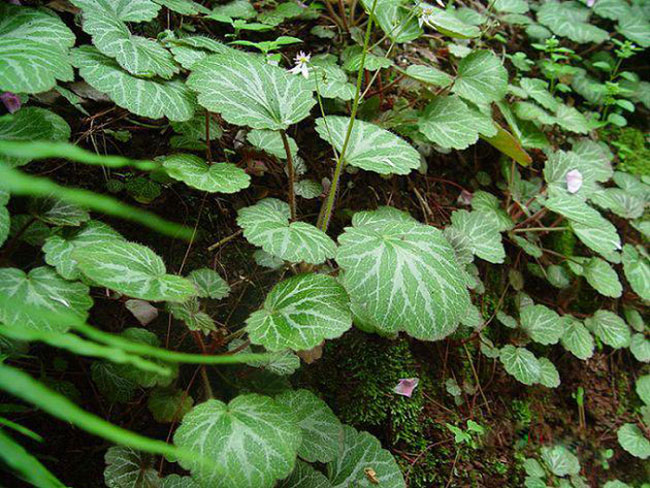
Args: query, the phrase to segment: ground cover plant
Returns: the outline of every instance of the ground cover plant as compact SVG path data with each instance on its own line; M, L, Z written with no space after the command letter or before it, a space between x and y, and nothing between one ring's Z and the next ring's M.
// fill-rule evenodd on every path
M212 0L0 1L0 474L1 486L146 488L557 487L650 487L650 195L649 82L650 4L647 0L433 0L216 1Z

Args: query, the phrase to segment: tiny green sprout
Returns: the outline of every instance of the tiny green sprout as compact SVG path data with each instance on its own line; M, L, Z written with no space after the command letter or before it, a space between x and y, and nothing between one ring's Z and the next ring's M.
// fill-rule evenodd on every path
M445 424L448 429L454 434L454 441L458 446L465 445L476 450L479 446L480 438L485 434L485 428L471 419L467 421L467 427L465 431L463 429L448 423Z

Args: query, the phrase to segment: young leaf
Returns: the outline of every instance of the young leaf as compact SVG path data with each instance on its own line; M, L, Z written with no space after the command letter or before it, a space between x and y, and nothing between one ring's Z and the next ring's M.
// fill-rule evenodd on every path
M542 447L541 452L541 458L554 475L561 477L578 474L580 470L580 466L578 458L562 445L557 445L551 448L549 447Z
M58 17L43 10L14 5L4 2L0 6L0 92L29 93L39 93L49 90L55 86L58 81L73 81L74 74L68 58L68 49L75 44L75 36Z
M461 97L473 103L480 104L487 104L502 99L507 92L508 80L508 75L507 71L495 54L491 51L485 50L476 50L461 60L458 66L458 74L451 91Z
M124 376L124 369L118 364L106 361L94 361L91 366L91 377L99 392L111 402L122 403L128 403L133 397L138 388L137 382Z
M556 312L543 305L534 305L522 308L520 312L520 318L522 327L534 341L547 345L558 343L564 332L564 322Z
M196 290L190 281L175 275L167 274L163 260L149 248L139 244L116 240L90 245L77 249L72 254L72 258L76 260L79 270L94 282L100 285L131 297L154 301L176 301L181 302L196 294Z
M599 310L591 317L585 319L585 325L598 337L606 344L616 349L620 348L629 347L631 336L630 329L623 319L613 312L606 310Z
M420 166L420 155L412 146L397 136L371 123L360 120L355 120L344 158L347 164L384 175L389 174L398 174L403 175ZM333 145L340 153L344 143L349 122L349 117L329 116L325 119L321 118L316 120L316 129L321 138Z
M467 237L472 252L477 256L491 263L502 263L505 258L505 254L499 229L500 224L498 219L494 213L488 213L481 211L476 211L469 212L465 210L457 210L451 215L452 227Z
M312 225L302 222L289 222L290 216L290 210L288 204L277 199L267 198L252 206L241 209L238 213L237 223L243 228L245 238L252 244L261 247L267 252L284 260L298 263L303 261L312 264L320 264L327 259L334 257L336 245L326 234Z
M64 280L50 267L33 268L28 274L19 269L13 268L0 268L0 296L3 302L7 301L22 305L14 307L0 306L0 322L10 327L23 327L42 330L52 330L63 332L67 330L71 324L66 325L64 316L69 316L74 319L85 320L88 315L87 311L92 306L93 302L89 295L89 288L81 283ZM57 316L64 319L58 321Z
M239 395L228 404L212 399L195 407L186 415L174 435L174 442L177 446L201 453L211 459L211 463L202 465L198 460L181 460L180 465L189 470L202 486L230 488L236 486L242 488L271 488L277 479L286 478L294 468L297 450L301 442L301 433L291 411L271 398L255 394Z
M614 298L620 297L622 293L622 287L617 274L610 264L600 258L595 257L587 261L583 268L583 274L588 283L602 295Z
M617 435L619 443L624 450L636 457L644 460L650 458L650 441L635 424L627 423L619 428Z
M199 190L214 193L235 193L240 190L246 188L250 185L250 176L242 169L231 163L209 163L197 156L190 154L173 154L159 159L169 176Z
M137 115L155 119L166 117L173 121L186 121L191 119L194 113L195 103L194 96L181 80L160 81L155 79L138 78L122 70L114 60L102 54L96 49L90 46L83 46L72 50L72 58L74 66L78 68L83 79L94 88L109 95L117 105L124 108Z
M541 366L539 360L535 357L533 353L524 348L507 345L501 349L499 358L506 371L522 383L526 385L530 385L539 382L541 374Z
M407 6L407 0L377 0L374 12L374 19L388 37L396 43L405 43L418 38L423 32L419 25L415 16L410 15L409 9L410 5ZM374 0L361 0L366 12L370 13L373 6Z
M311 392L304 390L288 391L275 397L276 402L286 407L288 411L294 412L302 433L302 443L298 450L298 456L309 462L319 462L326 463L332 461L338 453L340 444L343 438L343 427L339 420L326 403Z
M644 335L640 333L636 333L632 335L630 343L630 351L637 360L641 362L650 362L650 340L646 339ZM645 402L649 404L650 402Z
M470 305L469 296L465 288L465 283L458 273L459 268L453 249L440 231L432 227L420 224L407 214L387 206L373 212L360 212L354 215L352 223L339 238L340 245L336 259L339 265L344 271L341 281L350 295L356 313L360 313L378 329L389 334L402 330L417 338L427 340L440 340L453 332Z
M569 316L565 316L565 329L560 340L562 345L575 356L580 359L585 360L592 357L595 346L594 340L588 329L579 321Z
M633 290L645 301L650 301L650 260L642 247L640 246L636 248L630 244L625 244L623 248L623 265L624 273Z
M182 302L176 303L171 302L166 305L168 309L176 319L183 321L191 331L200 331L207 335L212 331L216 331L216 326L213 319L206 313L202 309L199 300L195 298L190 299Z
M215 271L209 268L203 268L189 272L188 279L193 282L197 290L199 297L219 300L227 296L230 292L230 288L226 281Z
M301 76L294 76L281 68L267 64L261 59L245 53L236 56L215 54L210 56L195 64L187 82L188 86L199 93L198 102L209 110L221 114L226 121L232 124L248 126L257 129L283 130L307 117L316 102L306 80Z
M138 452L128 447L115 446L108 449L105 455L106 468L104 472L104 481L107 487L112 488L160 488L161 482L157 470L153 465L154 461L153 457L147 454Z
M267 296L262 309L253 313L246 321L248 334L252 343L262 345L269 351L279 351L288 348L294 350L308 350L318 345L324 340L338 337L351 327L352 321L349 305L349 300L344 288L333 277L312 273L294 276L277 284Z
M559 103L555 98L548 90L548 85L544 80L535 78L521 78L520 83L521 87L525 90L528 95L549 111L554 112L558 109Z
M542 357L538 359L540 366L540 374L539 383L546 387L553 388L557 388L561 383L558 371L553 363L545 357Z
M334 488L346 488L357 485L370 487L377 483L384 488L405 488L406 486L403 476L396 462L391 454L382 448L380 442L367 432L360 432L349 426L344 426L344 440L336 458L328 466L328 476ZM374 482L369 481L366 469L370 467L373 471Z
M587 134L590 129L589 124L585 116L574 107L570 107L564 104L560 104L555 113L555 123L567 131L580 134Z

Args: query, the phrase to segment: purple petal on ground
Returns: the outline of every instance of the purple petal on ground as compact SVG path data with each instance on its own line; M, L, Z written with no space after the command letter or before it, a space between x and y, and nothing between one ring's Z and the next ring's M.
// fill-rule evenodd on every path
M0 99L8 111L13 114L21 108L21 101L19 96L11 92L5 92L0 95Z
M412 396L413 392L419 383L419 378L404 378L399 380L398 384L395 386L393 390L396 394L408 397Z

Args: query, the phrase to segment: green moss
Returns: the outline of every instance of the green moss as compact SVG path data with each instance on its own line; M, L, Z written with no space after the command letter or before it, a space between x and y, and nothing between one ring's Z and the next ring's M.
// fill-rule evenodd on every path
M620 162L617 169L641 176L642 175L650 175L650 144L645 133L637 129L629 127L623 128L613 128L601 131L601 134L610 144L618 155Z

